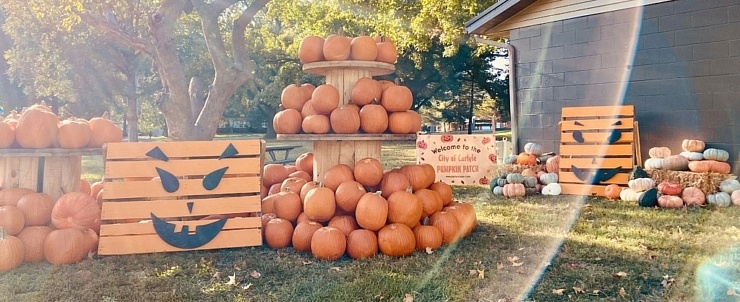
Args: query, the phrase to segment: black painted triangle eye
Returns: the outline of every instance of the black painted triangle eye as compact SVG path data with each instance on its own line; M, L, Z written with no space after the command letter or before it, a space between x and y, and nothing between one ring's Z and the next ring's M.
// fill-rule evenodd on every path
M152 158L160 160L167 162L169 158L165 155L163 151L158 147L155 147L145 154Z
M209 173L209 174L204 177L203 182L203 187L207 190L212 190L216 188L220 182L228 168L229 167L225 167L220 169L219 169Z
M167 171L163 169L157 167L156 170L160 178L163 187L166 192L172 193L178 190L179 188L179 181L174 175Z
M230 158L235 156L239 154L238 150L232 145L234 144L229 144L225 150L224 150L219 158L219 159L226 158Z
M584 126L580 121L576 121L575 120L574 125L583 126Z
M617 121L611 125L622 125L622 121L620 120L618 121Z

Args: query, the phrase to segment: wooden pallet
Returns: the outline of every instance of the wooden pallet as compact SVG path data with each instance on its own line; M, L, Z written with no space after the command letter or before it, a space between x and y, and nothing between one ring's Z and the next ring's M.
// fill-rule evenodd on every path
M108 144L105 153L105 174L98 255L116 255L229 248L261 245L260 197L261 181L261 168L264 163L264 142L259 140L231 141L155 142L147 143L122 143Z
M634 106L620 106L568 107L562 108L562 118L559 123L560 135L560 159L559 182L562 188L562 194L575 195L587 195L604 196L604 188L609 184L617 184L621 186L627 186L629 173L637 162L635 157L639 157L639 135L637 123L634 119Z

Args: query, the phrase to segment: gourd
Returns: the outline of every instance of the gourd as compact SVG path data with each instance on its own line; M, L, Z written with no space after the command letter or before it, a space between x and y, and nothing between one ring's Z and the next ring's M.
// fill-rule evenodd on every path
M290 245L292 241L292 237L294 229L290 221L279 217L269 220L264 229L265 239L266 244L271 248L276 249L284 248Z
M681 152L680 155L685 157L690 161L699 161L704 159L703 154L704 153L698 152L693 152L683 151L685 152Z
M506 176L506 180L508 184L519 184L523 183L525 178L522 174L518 173L511 173Z
M416 247L415 236L411 228L404 224L400 223L391 223L380 229L377 234L379 248L380 252L388 256L395 257L400 257L410 255L413 253Z
M638 166L634 166L632 171L630 172L629 179L630 180L638 178L649 178L649 175L644 171L642 167Z
M549 173L558 173L559 171L559 163L560 157L558 156L553 156L555 157L548 158L545 165L546 171Z
M720 149L712 148L711 148L704 150L703 154L704 158L705 159L710 160L714 160L722 162L726 162L729 158L729 154L727 151Z
M497 186L502 187L508 183L506 177L502 177L504 178L497 178L495 183L496 183Z
M642 194L637 201L639 206L646 207L655 207L657 204L658 195L658 191L656 188L652 188L643 192Z
M517 156L516 163L522 165L536 165L537 163L537 158L534 154L530 154L525 152L522 152Z
M539 144L531 142L527 143L526 143L524 147L524 151L529 154L532 154L536 156L540 156L543 152L543 147Z
M557 183L558 181L558 174L554 173L545 173L541 175L540 175L539 179L542 184L546 185L552 183Z
M629 188L635 191L636 192L642 192L654 187L655 187L655 183L653 179L649 178L639 178L631 180L628 183Z
M705 148L705 142L700 140L686 139L685 138L682 142L682 150L689 152L703 152Z
M722 181L719 186L721 191L730 194L735 191L740 189L740 182L734 179L728 179L723 181Z
M726 207L730 205L731 203L731 198L729 194L725 192L716 192L718 193L709 194L707 197L707 202L712 205L718 206L719 207Z
M669 148L665 147L654 147L650 149L649 150L649 156L652 158L665 158L671 156L671 151Z
M694 187L687 187L682 192L681 196L686 205L695 205L699 206L704 204L706 199L704 192L698 188Z
M25 253L25 247L22 241L18 238L12 235L8 235L4 228L0 226L0 273L3 272L9 271L20 266L23 262Z
M519 183L515 184L508 184L503 187L503 190L504 196L509 197L518 197L525 196L525 188L523 184Z
M729 174L731 169L729 163L725 162L721 162L714 160L702 160L700 161L693 161L689 162L689 169L693 172L703 173L706 172L713 172L725 174Z
M372 257L378 253L378 241L375 232L363 229L358 229L351 232L347 237L347 244L346 251L350 258L357 260Z
M739 206L740 206L740 190L735 190L731 195L731 200L734 205Z
M535 170L529 168L522 170L521 173L525 178L528 177L535 177L537 176L537 172L533 171Z
M628 188L621 191L620 192L620 199L626 201L633 202L637 202L644 193L645 192L637 192L630 188Z
M533 177L529 176L531 177L526 177L523 183L526 189L527 188L534 188L537 183L537 178Z
M89 147L97 148L102 147L103 144L113 142L121 142L123 139L123 131L114 122L110 120L108 112L106 112L100 117L96 117L89 120L89 123L91 131L91 137L88 146Z
M542 193L540 194L553 196L561 194L562 190L561 186L557 183L550 183L542 188L541 192Z
M296 134L300 132L302 128L302 118L301 113L294 109L286 109L280 111L274 115L273 120L273 129L279 134Z
M689 162L688 159L680 155L673 155L666 157L663 161L663 169L677 171L687 171Z
M683 188L677 183L674 182L664 181L657 185L658 190L661 194L668 195L676 196L680 195Z
M345 252L347 245L346 235L340 230L334 227L328 226L327 227L323 227L317 230L312 237L311 244L311 251L313 256L319 259L330 261L338 260Z
M662 158L650 158L645 161L644 166L647 169L662 169L663 167L663 163L664 159Z
M443 239L441 231L437 228L433 226L427 225L421 225L414 228L413 232L415 236L416 250L420 251L424 251L428 248L435 250L439 248L443 244Z
M667 208L679 208L683 206L684 202L679 196L667 195L663 195L658 198L658 204L660 207Z
M388 205L387 200L382 197L379 192L374 193L365 193L358 202L355 212L356 220L359 226L367 230L376 231L382 228L386 223L388 215Z
M291 242L294 249L301 252L311 252L311 239L314 233L319 229L323 227L320 223L309 220L298 223L294 229Z
M610 184L606 186L604 190L605 196L608 199L615 200L620 198L620 194L622 190L622 189L619 185L615 184Z

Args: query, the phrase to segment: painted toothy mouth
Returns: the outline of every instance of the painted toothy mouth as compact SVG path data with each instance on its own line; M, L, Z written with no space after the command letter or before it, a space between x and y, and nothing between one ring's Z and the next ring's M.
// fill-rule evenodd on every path
M156 232L162 240L174 247L185 249L190 249L200 247L206 244L218 235L225 225L228 218L222 218L214 222L208 224L197 226L194 233L190 234L188 225L183 225L181 232L175 232L176 225L166 221L158 217L154 214L150 213L154 228Z
M610 169L597 169L594 171L587 171L571 165L571 170L578 179L582 181L591 185L595 185L608 180L615 176L620 171L622 167L620 166Z

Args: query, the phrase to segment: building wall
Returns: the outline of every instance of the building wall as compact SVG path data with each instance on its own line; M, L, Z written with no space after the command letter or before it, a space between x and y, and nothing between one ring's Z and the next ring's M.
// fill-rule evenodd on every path
M729 150L734 175L740 174L740 54L740 0L676 0L647 6L575 18L511 30L510 41L517 51L517 94L520 105L519 124L520 146L529 141L539 142L548 150L558 151L559 137L557 125L562 107L629 104L634 105L641 137L642 156L646 160L649 147L666 146L678 154L682 138L703 139L708 146Z

